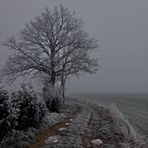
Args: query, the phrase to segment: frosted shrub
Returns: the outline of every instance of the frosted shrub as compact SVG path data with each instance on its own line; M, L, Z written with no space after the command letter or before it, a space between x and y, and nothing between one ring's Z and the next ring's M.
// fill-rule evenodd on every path
M60 89L56 88L56 89L51 86L49 88L48 86L48 90L46 87L46 91L42 92L44 93L44 99L47 107L49 111L54 112L58 112L59 114L62 103L62 99L63 101Z
M60 99L57 97L53 97L50 101L48 105L48 107L49 111L54 112L55 112L59 113L60 111Z
M0 91L0 142L3 148L5 145L10 144L10 147L14 144L15 145L20 145L19 141L22 142L25 137L25 135L20 136L20 135L26 131L26 134L28 130L33 127L36 127L41 121L45 115L46 111L47 111L45 103L40 101L37 98L34 91L29 89L23 89L20 91L11 93L11 95L6 91ZM5 146L8 147L9 147L9 146Z
M6 134L14 127L16 122L15 123L15 119L16 115L15 117L16 111L15 113L15 108L13 108L13 106L11 102L11 100L9 96L9 93L6 91L5 90L1 90L0 93L0 142L1 142Z
M44 104L40 102L38 102L36 95L32 93L30 93L26 91L19 91L18 93L14 93L12 97L16 99L12 99L16 102L16 106L20 107L19 108L19 113L17 121L18 125L17 124L16 129L25 129L29 127L34 126L41 121L44 116L45 113L44 108Z

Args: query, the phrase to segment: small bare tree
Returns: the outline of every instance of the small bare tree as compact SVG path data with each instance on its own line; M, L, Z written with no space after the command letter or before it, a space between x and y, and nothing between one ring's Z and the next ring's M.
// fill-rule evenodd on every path
M72 13L61 5L59 7L55 7L51 12L47 7L41 14L41 16L35 17L33 21L29 22L17 37L8 38L8 40L3 44L6 46L12 51L6 64L6 65L2 71L2 77L6 78L10 81L12 81L19 77L27 74L31 74L35 76L41 73L46 73L49 77L49 83L54 86L57 80L61 80L61 84L65 87L66 78L73 75L77 74L81 72L93 73L97 71L97 59L90 59L90 53L95 49L97 49L97 41L95 38L91 37L84 31L83 22L79 19L76 18L75 13Z

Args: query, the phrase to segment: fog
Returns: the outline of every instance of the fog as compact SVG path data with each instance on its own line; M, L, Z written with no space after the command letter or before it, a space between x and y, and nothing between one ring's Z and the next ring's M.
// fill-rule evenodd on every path
M78 78L73 77L67 87L70 92L140 92L148 92L148 48L148 11L147 7L148 5L148 1L144 0L139 1L139 0L88 0L37 0L0 0L0 42L2 43L6 38L8 36L14 35L18 33L23 29L25 23L31 20L36 16L40 15L41 11L46 7L52 8L57 5L62 4L70 10L75 11L77 16L83 18L85 25L85 30L91 35L93 35L99 39L99 47L98 51L93 55L99 59L100 68L96 74L92 75L82 75ZM2 67L6 61L8 50L1 45L0 46L0 67Z

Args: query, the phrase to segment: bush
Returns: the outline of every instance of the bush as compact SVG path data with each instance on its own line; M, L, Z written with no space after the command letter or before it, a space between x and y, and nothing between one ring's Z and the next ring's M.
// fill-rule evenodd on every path
M7 132L10 132L11 133L13 129L19 130L23 130L37 125L42 119L45 115L46 111L46 107L45 102L43 102L39 101L33 89L29 88L29 89L24 88L20 91L11 93L11 95L6 91L4 90L0 90L0 144L6 135L6 138L9 133Z
M54 89L56 88L49 87L48 90L44 91L43 93L46 106L50 112L55 112L59 113L60 111L61 106L62 104L62 100L63 100L59 89Z
M46 107L45 103L38 100L34 92L35 91L24 89L20 91L14 93L14 92L9 95L9 93L7 91L3 90L0 91L0 144L5 138L3 137L9 137L10 134L11 136L12 131L19 130L25 130L30 127L36 126L42 119L45 115L46 111Z
M23 130L21 129L25 129L29 127L36 126L36 124L40 122L44 116L45 114L45 105L43 103L39 102L38 101L36 95L27 91L20 91L17 93L15 93L11 96L16 99L13 99L13 103L14 101L17 107L18 105L19 109L19 114L18 116L16 129Z
M14 127L16 122L15 121L15 112L16 114L15 110L12 105L11 100L9 96L9 93L7 91L3 90L1 90L0 93L0 142L1 142L6 134Z
M60 99L57 97L51 97L53 98L49 98L49 99L46 103L46 105L49 110L49 111L54 112L55 112L59 113L60 111L61 104L60 103Z

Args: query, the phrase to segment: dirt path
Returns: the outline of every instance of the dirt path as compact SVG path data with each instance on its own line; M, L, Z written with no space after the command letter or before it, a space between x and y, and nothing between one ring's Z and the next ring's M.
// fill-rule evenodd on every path
M45 131L39 135L33 143L33 144L30 145L29 148L44 148L45 142L45 140L49 139L48 138L48 137L58 135L62 134L60 133L62 132L58 130L61 128L65 128L69 125L66 125L66 123L70 123L71 122L70 120L75 118L75 116L80 112L79 110L75 112L70 114L70 115L61 122L56 124Z
M85 134L81 136L82 147L83 146L85 148L94 148L93 143L92 145L92 140L99 139L104 143L99 145L100 148L107 145L109 147L119 147L119 143L124 143L124 136L120 133L119 129L116 128L116 126L111 117L108 110L104 108L100 107L91 106L89 107L93 108L91 113L91 117L88 123L88 127L86 131L85 130Z
M93 127L94 126L92 122L92 118L93 118L91 113L91 117L88 123L88 128L84 135L81 136L81 142L83 147L86 148L93 148L92 142L91 141L92 139L95 135L95 131Z
M124 142L123 136L120 133L116 128L111 118L107 109L93 105L87 104L81 103L83 104L78 103L77 109L61 122L56 124L45 131L37 137L35 141L31 144L29 148L39 148L52 147L52 143L47 143L49 144L45 145L45 140L46 142L48 138L52 136L61 136L58 140L58 142L53 144L56 148L60 146L60 148L82 148L80 147L87 148L94 148L93 143L92 145L92 140L99 139L103 142L102 146L107 144L108 147L114 146L118 147L118 143L120 142ZM64 128L64 132L63 130L59 130L60 128ZM73 119L72 121L71 123L71 119ZM65 124L68 123L70 124Z

